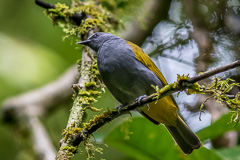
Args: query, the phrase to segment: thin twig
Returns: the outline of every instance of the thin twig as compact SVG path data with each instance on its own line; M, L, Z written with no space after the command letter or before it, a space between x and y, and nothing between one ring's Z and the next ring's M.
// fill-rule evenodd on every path
M51 9L55 8L55 5L54 5L50 3L45 2L40 0L35 0L35 3L40 6L46 9Z
M201 74L189 79L188 82L190 83L194 83L207 78L217 74L231 69L240 66L240 60L238 60L234 62L224 66L211 70L205 72Z
M83 11L82 13L76 13L71 15L71 19L75 22L75 24L79 26L80 25L82 20L86 17L86 15ZM35 3L39 6L46 9L52 9L56 8L56 6L50 3L45 2L40 0L35 0Z
M173 60L177 62L179 62L183 64L187 65L191 67L192 67L196 66L192 63L186 60L182 59L180 59L176 57L169 55L162 54L158 56L166 58L169 58L167 59Z
M33 144L34 149L38 159L45 160L53 160L56 154L56 150L54 146L51 141L50 137L46 129L37 116L33 115L27 115L27 122L29 126L30 131L32 136L31 137ZM35 108L31 106L30 106L27 108Z
M77 79L78 72L76 68L76 64L75 66L70 67L63 75L53 82L46 85L42 87L25 93L18 96L13 97L6 100L2 103L2 108L1 117L3 120L16 119L24 117L26 113L24 112L23 112L25 107L30 106L42 106L40 107L35 107L34 109L38 114L38 116L40 116L47 112L54 107L65 102L69 99L72 94L71 85L74 83L76 83Z

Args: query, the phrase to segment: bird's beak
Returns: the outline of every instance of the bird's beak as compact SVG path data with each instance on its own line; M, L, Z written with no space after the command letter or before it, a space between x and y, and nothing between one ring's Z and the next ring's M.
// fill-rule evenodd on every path
M91 40L88 39L84 41L77 42L77 44L85 44L91 41Z

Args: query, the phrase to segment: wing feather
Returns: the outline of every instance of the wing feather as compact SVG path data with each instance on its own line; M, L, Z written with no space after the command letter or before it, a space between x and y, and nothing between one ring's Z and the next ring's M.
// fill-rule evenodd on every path
M168 84L166 80L158 68L147 54L139 47L133 43L128 41L126 42L131 46L133 51L135 54L137 59L148 68L155 73L158 77L164 84L165 85L167 85Z
M178 107L172 95L169 96L167 96L159 100L157 104L153 103L150 103L150 108L152 105L152 109L148 110L143 110L145 111L143 112L156 121L160 123L164 123L166 125L174 126L176 125L175 122L177 120L177 116L176 112L178 109ZM165 85L167 85L168 84L166 80L163 75L158 68L147 54L139 47L133 43L128 41L127 42L131 47L137 59L150 70L155 73L161 82ZM169 117L172 117L170 120Z

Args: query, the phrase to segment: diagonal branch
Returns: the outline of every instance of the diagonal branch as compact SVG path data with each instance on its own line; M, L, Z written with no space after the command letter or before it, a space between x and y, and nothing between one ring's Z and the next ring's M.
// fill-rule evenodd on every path
M191 78L190 78L188 82L193 83L195 83L196 82L212 76L218 73L219 73L235 68L239 66L240 66L240 60L238 60L234 62L224 66L211 70L205 72L195 77Z
M78 73L75 64L74 66L69 68L61 77L55 81L45 86L28 92L15 97L10 98L3 102L2 107L1 119L2 118L6 120L9 119L15 119L25 115L24 111L23 113L25 107L30 106L42 106L40 107L35 107L35 109L39 116L40 116L47 112L52 108L68 100L72 93L71 86L72 84L76 82Z
M33 115L27 115L27 122L29 126L29 128L31 132L31 138L33 142L33 147L36 154L39 159L46 160L50 160L54 159L56 152L54 145L51 142L50 136L49 136L47 131L43 124L42 124L37 116ZM35 108L31 106L30 106L27 108Z
M83 11L82 13L78 13L72 14L70 18L72 19L70 20L73 20L76 24L77 25L79 26L80 25L82 20L86 17L86 15ZM50 3L45 2L40 0L35 0L35 3L39 6L46 9L55 9L56 7L56 6Z
M46 130L43 125L40 121L38 117L43 115L47 113L56 106L66 101L68 101L72 93L71 85L76 82L76 78L78 74L77 70L75 65L69 69L60 77L55 81L43 87L28 92L15 97L10 98L4 101L2 105L1 119L6 122L15 122L14 125L19 126L19 122L27 126L26 127L31 134L32 144L33 147L38 159L48 160L54 158L56 152L54 147ZM18 133L19 136L23 133ZM15 127L12 128L16 129Z

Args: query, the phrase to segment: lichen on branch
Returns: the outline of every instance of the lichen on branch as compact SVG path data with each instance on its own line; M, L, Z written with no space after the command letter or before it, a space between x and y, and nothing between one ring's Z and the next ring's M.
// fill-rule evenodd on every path
M70 153L73 150L68 148L78 147L72 142L73 137L79 133L83 131L84 127L87 122L87 110L90 110L96 112L100 111L101 109L94 107L93 103L97 102L97 98L99 98L102 91L104 91L104 87L103 87L100 79L100 75L98 70L96 58L96 54L95 54L87 48L85 47L83 48L85 59L87 55L88 58L81 61L81 67L79 67L81 75L79 78L79 81L77 85L75 85L74 90L75 92L73 96L74 100L73 106L70 114L68 123L66 129L64 129L62 135L63 135L62 144L60 149L60 153L65 152L64 155L68 155L68 159L72 157L76 152ZM87 135L82 134L85 150L90 157L93 157L95 153L95 150L90 150L95 147L90 147L93 143ZM96 151L98 150L100 149L96 149Z
M51 9L46 10L46 14L52 19L54 24L59 26L63 28L63 30L66 34L67 35L63 38L66 38L70 36L76 36L81 39L82 35L86 34L91 30L96 30L104 32L112 32L120 27L120 25L119 20L115 19L113 14L110 13L110 12L103 8L101 4L97 4L95 1L81 2L83 1L78 1L76 2L70 7L64 4L58 3L54 6L56 7ZM79 19L77 21L73 18L77 15Z
M240 93L238 93L235 95L229 95L229 92L235 87L239 87L240 85L240 84L235 82L236 81L230 78L222 79L224 78L213 77L212 79L212 83L210 84L206 84L201 86L201 89L206 93L210 94L210 96L201 104L200 109L200 111L201 113L204 106L204 102L205 104L210 98L214 98L217 102L223 105L224 104L230 109L232 110L232 118L234 122L239 123L240 119L239 115L240 111L240 102L239 97ZM201 120L201 117L200 118Z
M141 21L141 7L144 1L145 0L137 0L139 1L131 0L120 0L116 1L108 0L87 0L85 1L73 0L74 4L70 7L64 4L58 3L52 8L46 10L45 13L52 19L54 24L60 26L66 34L64 38L72 36L74 37L78 37L78 39L83 39L82 34L86 34L90 31L98 31L116 33L117 30L123 28L123 21L130 21L137 18L140 25L142 25Z

